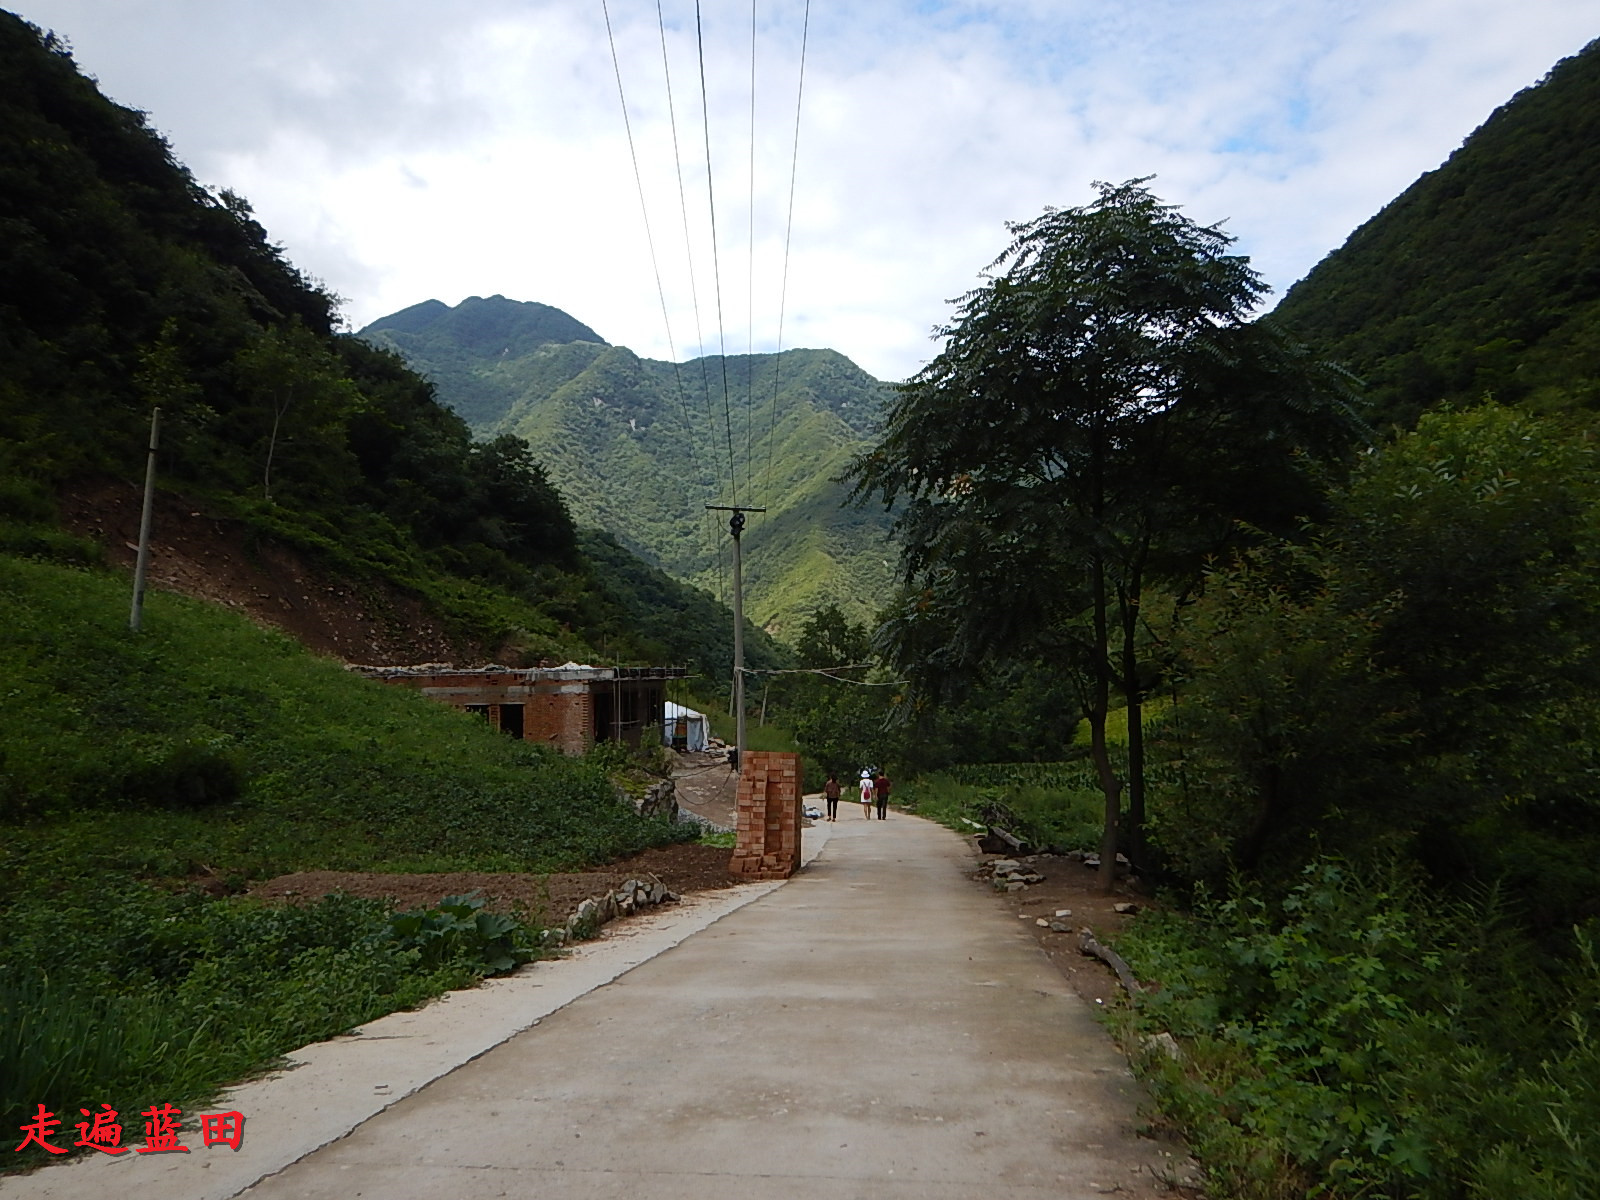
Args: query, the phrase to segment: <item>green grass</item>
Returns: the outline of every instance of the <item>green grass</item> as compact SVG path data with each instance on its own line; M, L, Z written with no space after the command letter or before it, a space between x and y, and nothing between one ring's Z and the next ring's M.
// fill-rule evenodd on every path
M195 1102L289 1050L469 981L484 966L465 957L429 961L394 935L381 906L338 899L300 909L269 909L242 897L214 899L185 887L197 875L237 889L249 879L302 869L418 871L559 869L606 861L692 833L635 815L600 769L500 735L475 718L356 675L222 609L159 592L148 596L142 634L127 631L127 581L114 575L0 555L0 707L0 1126L18 1128L42 1102L64 1117L107 1101L127 1115L154 1101Z
M642 848L663 834L615 801L603 773L538 747L497 736L479 721L408 692L363 679L223 610L159 592L148 597L144 634L127 632L124 584L114 577L0 557L0 597L10 616L0 640L7 722L0 732L0 818L12 825L0 856L0 903L29 887L40 869L56 880L63 870L182 876L203 866L247 877L315 866L345 869L550 869L610 858Z
M775 723L759 724L757 719L760 705L760 691L752 685L747 700L746 734L747 748L754 751L771 752L801 753L801 748L790 731ZM707 713L714 735L721 738L731 746L734 741L736 721L728 712L728 702L724 699L721 703L692 704L697 710Z
M1128 712L1125 707L1110 710L1107 714L1106 735L1108 746L1125 748L1128 742ZM1143 708L1143 725L1148 730L1151 724L1170 704L1169 698L1152 696L1146 699ZM1087 720L1081 720L1075 730L1073 744L1088 749L1091 741L1090 729Z
M971 822L985 825L995 820L1039 847L1093 850L1098 844L1103 816L1101 797L1087 762L968 765L916 778L896 789L896 799L909 810L964 833L974 832Z

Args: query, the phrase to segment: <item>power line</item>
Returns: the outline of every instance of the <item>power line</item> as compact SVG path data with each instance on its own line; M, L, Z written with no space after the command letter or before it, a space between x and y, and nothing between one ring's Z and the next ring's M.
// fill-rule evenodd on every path
M696 344L700 349L702 391L709 427L713 427L714 415L711 409L710 381L704 353L704 337L698 298L698 285L694 267L693 245L689 227L681 148L676 121L675 99L671 81L670 59L661 0L656 0L658 26L681 221L684 238L684 248L695 327ZM698 477L699 468L695 452L696 424L689 416L682 381L682 375L674 348L674 375L691 455L691 466ZM702 510L701 533L708 549L719 546L715 522L707 511ZM719 578L719 600L722 591Z
M602 6L619 98L652 266L672 364L679 407L684 420L691 468L697 477L699 470L694 441L694 424L689 418L665 291L648 212L648 206L632 130L620 65L607 2L602 0ZM664 25L658 0L658 20L661 24L664 68L666 64ZM667 77L669 115L671 108L670 72ZM677 148L675 118L672 114L675 155ZM702 534L711 532L702 523ZM693 287L691 259L691 288Z
M754 371L753 347L755 250L755 168L757 69L757 0L751 0L748 195L747 298L746 413L746 483L748 491L752 482L754 416L753 411Z
M710 222L715 294L717 311L723 394L723 401L729 466L731 499L736 505L738 496L734 456L728 379L725 329L720 281L720 265L714 197L714 182L709 129L709 110L706 81L703 30L700 0L696 0L696 30L707 176L708 204Z
M780 288L780 301L776 350L774 356L774 376L772 400L769 410L768 451L763 490L770 490L777 403L779 393L788 272L789 268L797 172L798 152L808 38L810 0L805 0L796 102L783 264Z
M839 682L866 687L881 687L900 686L908 684L909 680L898 680L875 682L856 680L833 673L837 671L863 669L868 669L876 664L853 664L827 668L803 668L773 669L743 668L743 675L775 675L806 674L817 675Z

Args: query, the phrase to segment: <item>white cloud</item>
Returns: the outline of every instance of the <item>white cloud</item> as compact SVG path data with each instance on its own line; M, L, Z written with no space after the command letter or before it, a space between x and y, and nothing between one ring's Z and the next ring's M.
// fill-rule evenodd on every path
M1089 198L1091 180L1157 174L1156 191L1202 222L1223 221L1280 292L1422 172L1437 166L1492 109L1595 33L1588 0L1279 0L1275 2L885 0L812 9L783 344L834 346L880 377L904 377L935 351L927 333L1007 241L1002 223ZM669 354L599 3L513 0L21 0L23 16L69 37L82 64L116 100L147 110L200 180L242 192L296 263L344 296L355 325L424 299L498 293L558 305L612 339L659 358ZM703 12L724 328L729 351L776 342L802 0L759 7L755 179L750 178L749 7L705 2ZM677 353L697 346L690 261L706 348L718 344L693 9L683 0L664 0L693 259L687 258L653 1L608 0Z

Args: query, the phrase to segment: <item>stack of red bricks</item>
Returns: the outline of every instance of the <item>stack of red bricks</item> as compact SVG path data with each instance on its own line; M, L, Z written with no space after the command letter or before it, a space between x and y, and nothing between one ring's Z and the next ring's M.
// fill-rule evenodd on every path
M799 866L801 845L801 771L799 754L779 752L746 752L743 756L737 796L736 823L736 845L729 867L730 873L745 880L772 880L789 878Z

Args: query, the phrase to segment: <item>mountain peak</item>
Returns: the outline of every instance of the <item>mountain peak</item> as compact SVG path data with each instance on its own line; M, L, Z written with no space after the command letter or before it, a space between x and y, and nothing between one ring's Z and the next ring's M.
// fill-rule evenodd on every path
M373 321L359 335L375 341L374 334L387 334L397 344L416 338L480 354L515 357L544 345L586 342L608 345L599 334L560 309L536 302L512 300L498 294L488 297L470 296L452 308L433 298Z

